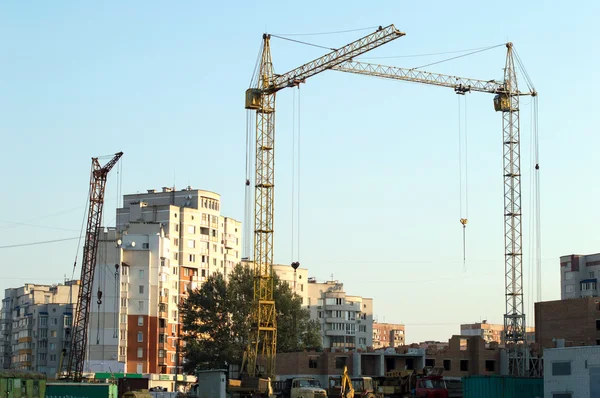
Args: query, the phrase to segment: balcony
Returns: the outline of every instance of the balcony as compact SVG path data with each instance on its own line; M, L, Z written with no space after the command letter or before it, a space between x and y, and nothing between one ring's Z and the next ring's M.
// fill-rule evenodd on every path
M159 296L159 303L166 304L168 304L169 300L168 302L168 297L166 296Z
M168 314L166 310L159 310L159 318L164 318L164 319L168 318Z
M325 333L326 336L346 336L346 331L344 330L326 330Z

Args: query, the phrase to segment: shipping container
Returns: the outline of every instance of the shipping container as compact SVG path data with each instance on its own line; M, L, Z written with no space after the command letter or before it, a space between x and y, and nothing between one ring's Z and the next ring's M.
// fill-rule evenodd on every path
M114 384L100 383L70 383L66 382L60 383L48 383L46 387L46 398L84 397L89 398L118 398L118 393L117 386Z
M508 376L471 376L463 378L463 398L479 398L483 397L490 398L543 398L543 378L532 378Z

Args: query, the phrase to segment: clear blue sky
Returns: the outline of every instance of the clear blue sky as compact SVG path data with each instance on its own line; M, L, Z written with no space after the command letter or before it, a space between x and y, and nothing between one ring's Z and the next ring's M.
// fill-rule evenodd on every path
M543 246L543 300L560 298L558 255L600 251L593 226L600 222L597 203L600 191L596 183L599 117L596 107L599 84L593 73L599 69L597 19L600 9L596 2L580 2L576 8L563 2L508 2L484 4L480 2L361 2L347 1L286 3L278 2L178 2L118 1L88 2L55 1L34 3L4 2L0 5L0 133L2 137L0 215L1 246L77 236L84 208L90 157L123 151L123 192L131 193L165 185L192 186L222 193L223 214L243 219L246 110L242 106L263 33L306 33L345 30L393 23L408 35L370 53L374 57L422 54L483 47L513 41L540 95L539 100ZM344 282L347 292L375 298L375 312L381 321L407 323L408 342L448 338L459 331L458 324L486 319L500 324L504 310L501 150L501 117L493 111L491 95L472 94L467 97L469 148L469 212L467 269L463 272L459 206L457 97L451 90L329 72L313 77L301 89L301 264L320 280L333 277ZM69 242L0 250L0 289L32 282L55 283L70 275L77 244ZM291 263L291 168L292 90L283 90L277 97L276 262ZM433 71L485 79L502 79L505 51L501 48L428 68ZM283 72L323 54L324 50L273 39L272 50L276 72ZM530 192L529 99L522 101L524 225L528 226ZM299 38L337 48L365 32ZM411 68L449 57L450 55L372 60ZM114 172L108 185L105 224L114 225L117 184ZM524 233L526 260L530 251L528 230ZM533 294L527 290L528 307Z

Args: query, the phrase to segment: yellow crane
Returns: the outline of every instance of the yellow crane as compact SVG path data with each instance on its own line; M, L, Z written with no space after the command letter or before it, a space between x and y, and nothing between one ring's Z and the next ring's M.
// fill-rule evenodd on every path
M465 94L472 91L494 94L494 110L502 113L503 149L504 225L505 269L505 303L504 328L505 342L508 349L509 367L509 375L526 376L530 374L525 332L526 326L523 299L522 250L520 145L520 129L519 100L521 96L537 97L537 92L531 87L531 91L521 92L518 88L514 59L515 57L513 43L506 43L507 52L504 73L504 81L471 79L423 71L418 69L411 69L352 61L336 65L333 69L339 71L377 77L453 88L457 94ZM467 222L466 218L460 220L464 228ZM539 170L539 164L534 169Z
M264 34L256 87L249 88L246 92L245 109L256 110L255 160L254 269L253 297L254 306L248 344L242 367L242 372L247 372L250 377L257 377L257 361L260 355L265 359L265 372L260 374L269 377L274 377L277 336L276 311L273 296L273 257L274 189L275 107L276 92L285 88L298 86L308 78L352 59L405 35L393 25L380 27L374 32L314 60L304 64L283 74L275 74L272 61L269 34Z

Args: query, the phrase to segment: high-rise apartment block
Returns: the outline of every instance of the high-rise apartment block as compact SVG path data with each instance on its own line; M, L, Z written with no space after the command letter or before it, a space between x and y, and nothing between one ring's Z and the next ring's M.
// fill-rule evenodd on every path
M569 299L585 297L598 297L600 292L598 288L598 279L600 276L600 253L588 255L568 255L560 257L561 287L561 299Z
M373 346L373 298L365 298L346 294L343 284L337 281L328 281L324 283L319 283L313 278L309 278L307 283L308 293L307 301L312 319L316 319L320 324L324 348L347 349L365 349Z
M79 289L79 281L68 281L63 284L55 285L48 285L26 284L22 287L6 289L0 314L0 364L3 369L13 369L34 371L45 373L50 378L55 378L60 366L62 350L70 345L70 329L72 325L73 305L77 300Z
M405 326L402 324L394 324L373 322L373 348L375 349L391 347L393 348L405 345Z
M92 311L89 333L89 356L84 370L91 372L122 371L130 373L148 373L181 374L182 368L180 337L181 333L178 305L188 292L200 286L207 277L215 273L228 274L241 259L242 222L220 215L220 196L216 193L189 188L179 191L164 187L160 192L152 190L142 194L125 195L122 208L117 209L117 229L105 230L100 238L97 270L94 282L94 293L99 287L103 292L103 303Z

